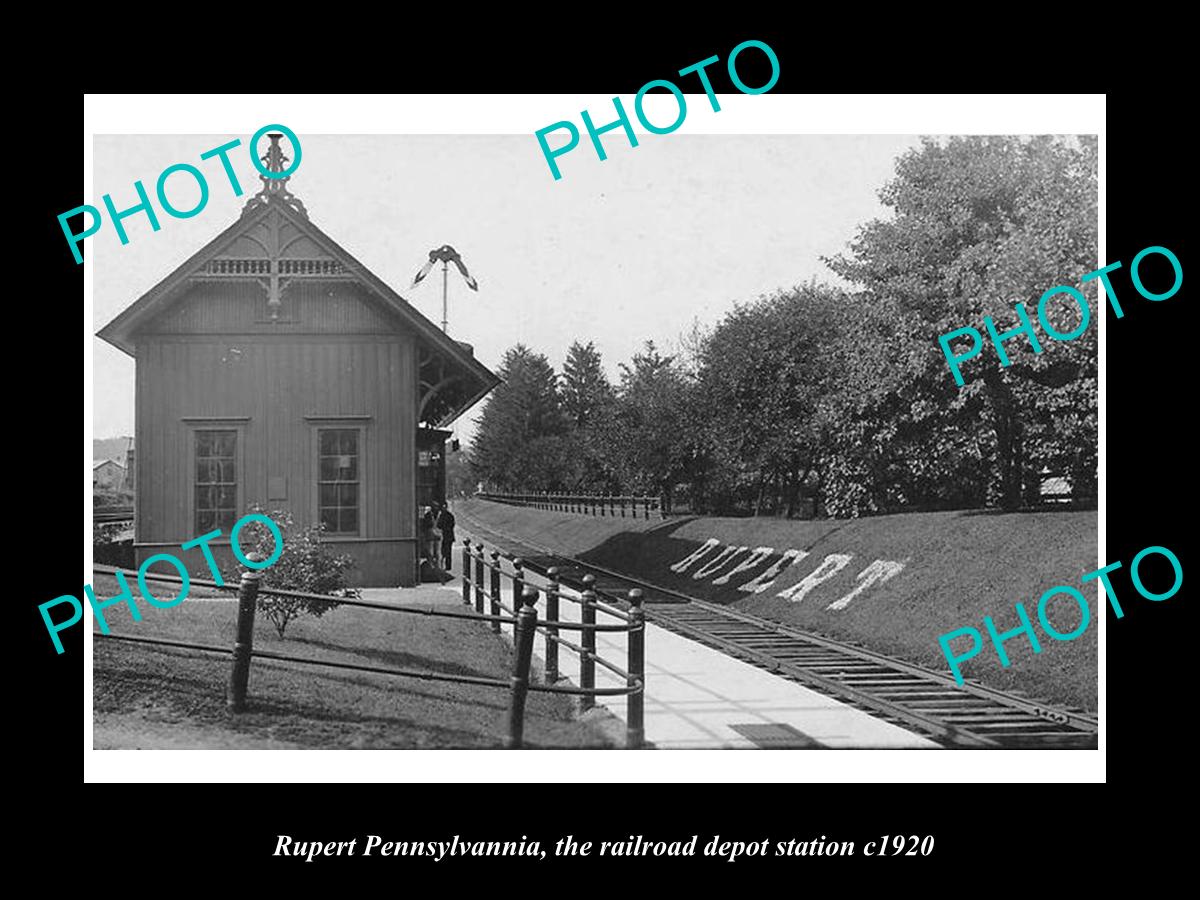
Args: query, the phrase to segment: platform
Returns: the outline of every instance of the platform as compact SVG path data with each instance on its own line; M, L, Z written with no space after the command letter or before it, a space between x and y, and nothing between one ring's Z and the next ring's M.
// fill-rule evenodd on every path
M827 696L647 622L645 646L647 687L644 709L645 739L659 749L761 748L766 749L941 749L934 741L884 721ZM597 651L624 669L626 657L625 634L598 632ZM559 648L560 674L578 684L579 659L570 649ZM623 721L626 716L625 697L600 697L597 702ZM440 590L461 602L461 582L457 579L443 586L425 585L423 593ZM579 621L579 605L562 601L560 611L561 621ZM597 665L596 687L619 685L618 677ZM546 639L539 634L535 644L535 671L541 671ZM385 591L363 591L372 600L384 599ZM530 573L530 583L540 588L545 582ZM545 599L538 602L539 619L545 616ZM616 621L600 614L598 622ZM563 588L565 595L577 596L576 592Z

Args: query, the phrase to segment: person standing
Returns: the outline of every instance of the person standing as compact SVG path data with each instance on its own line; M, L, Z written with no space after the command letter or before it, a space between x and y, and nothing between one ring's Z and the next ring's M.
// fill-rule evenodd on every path
M446 572L452 572L452 560L455 541L455 518L446 505L441 504L437 518L436 523L442 534L442 542L441 549L444 568Z
M428 566L428 572L422 567L423 576L431 573L436 567L438 562L433 553L433 535L435 519L432 509L428 507L422 507L420 512L419 525L419 552L425 566Z

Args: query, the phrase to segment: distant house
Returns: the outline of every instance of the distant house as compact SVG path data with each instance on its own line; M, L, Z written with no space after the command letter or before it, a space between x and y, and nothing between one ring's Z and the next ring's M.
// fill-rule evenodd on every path
M93 464L93 489L117 490L121 488L125 479L125 467L112 460L101 460Z
M1049 470L1044 467L1040 485L1040 499L1043 504L1065 504L1072 502L1072 489L1069 480L1064 476L1050 474Z
M356 559L355 582L366 586L413 585L418 579L418 506L444 491L444 427L491 390L500 380L476 359L470 347L450 338L312 222L303 204L287 189L288 177L262 178L263 189L249 200L240 218L105 326L98 335L136 359L136 530L134 551L137 563L219 528L221 536L209 544L220 562L231 563L230 527L254 505L290 511L298 525L324 525L323 543ZM266 163L272 172L284 171L280 135L272 134ZM180 556L196 576L209 577L202 553L192 550Z

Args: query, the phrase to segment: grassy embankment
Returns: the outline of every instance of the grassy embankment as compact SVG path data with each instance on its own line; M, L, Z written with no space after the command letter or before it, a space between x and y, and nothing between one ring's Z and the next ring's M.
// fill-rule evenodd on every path
M503 746L507 731L508 690L349 672L268 660L252 662L247 711L234 716L225 710L225 687L230 668L228 656L94 639L94 744L96 748L287 749L495 748ZM342 607L315 618L294 620L282 640L261 615L256 623L255 648L326 660L507 679L512 665L510 648L481 623ZM233 648L236 608L235 602L202 602L195 598L211 593L197 587L180 606L161 610L142 603L143 621L133 622L123 606L107 610L112 633L173 639ZM573 720L571 697L530 693L526 712L525 737L529 747L604 747L606 738L591 723ZM459 606L452 593L426 586L420 590L421 605ZM98 575L93 584L98 598L114 596L120 591L113 577Z
M964 676L1001 689L1024 691L1032 697L1095 711L1097 690L1097 622L1107 603L1097 600L1095 583L1080 587L1079 576L1097 568L1097 515L1095 511L1015 513L972 511L895 515L853 520L794 521L746 518L614 519L533 510L469 500L461 505L460 525L469 532L468 517L549 548L694 596L835 638L859 642L875 650L943 671L948 669L936 639L942 634L966 626L984 631L983 617L990 614L1000 632L1019 626L1014 602L1022 601L1037 630L1042 652L1036 655L1023 635L1006 642L1011 665L1002 668L985 635L985 650L962 666ZM1036 624L1036 605L1043 592L1057 584L1078 587L1091 602L1092 621L1084 635L1064 643L1047 638ZM775 554L721 586L711 582L749 556L746 550L700 581L691 576L713 554L680 575L669 568L713 537L726 545L775 548ZM848 554L853 558L841 571L797 602L775 596L813 572L829 554ZM903 571L857 595L843 610L825 608L855 589L857 576L876 559L904 563ZM787 548L810 554L784 570L768 591L753 595L736 590L776 561ZM1060 633L1072 631L1079 622L1078 610L1068 597L1052 601L1048 614Z

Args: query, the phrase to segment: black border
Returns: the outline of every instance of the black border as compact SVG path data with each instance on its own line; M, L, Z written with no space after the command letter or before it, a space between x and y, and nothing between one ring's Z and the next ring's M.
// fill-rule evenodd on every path
M855 878L877 871L880 885L902 886L911 870L924 886L948 863L1015 879L1031 838L1071 865L1094 865L1107 827L1090 802L1063 802L1062 788L1008 785L824 786L595 786L542 784L367 786L179 786L169 794L143 786L121 786L124 802L107 786L87 786L81 798L80 686L82 671L82 628L64 633L65 655L54 655L35 605L80 588L69 527L79 495L77 480L46 478L44 494L20 569L26 659L16 693L33 772L48 788L33 825L59 822L65 809L83 809L88 834L170 836L170 851L140 855L138 879L172 871L182 847L197 848L192 863L215 853L234 873L265 873L272 884L343 884L351 872L415 873L406 861L324 860L309 864L269 856L279 832L334 840L377 833L394 840L429 840L459 832L479 839L554 838L566 833L599 841L636 833L659 839L719 833L733 839L833 836L862 841L878 834L936 834L935 856L854 868ZM946 83L947 58L916 58L906 84L885 66L901 55L900 35L852 42L840 64L871 56L882 65L849 75L812 49L832 36L783 24L770 29L750 27L734 39L631 28L622 38L586 41L574 32L555 43L525 49L479 37L452 55L404 50L373 85L407 92L534 92L631 94L645 82L754 37L771 43L782 63L777 93L808 90L1003 91L1020 89L1020 67L1047 63L1038 47L1016 40L999 71L981 72L985 57L996 61L997 48L981 48L973 82ZM1125 561L1150 543L1170 547L1189 570L1183 522L1190 452L1186 289L1162 304L1142 301L1125 278L1114 279L1127 316L1107 320L1107 559ZM1192 634L1185 589L1162 604L1135 595L1125 569L1113 579L1127 615L1121 621L1108 612L1107 675L1108 776L1114 781L1163 788L1181 773L1190 747L1172 735L1190 724L1184 649L1171 639ZM1128 261L1144 246L1171 247L1187 270L1182 219L1189 211L1183 165L1184 142L1170 137L1178 106L1170 91L1128 88L1108 97L1106 261ZM66 253L55 216L83 202L74 176L25 181L37 270L36 292L23 305L28 339L57 334L78 302L83 273ZM449 884L474 874L514 874L525 890L561 889L538 877L545 871L603 871L606 886L634 889L645 866L702 879L708 888L745 884L759 873L803 875L844 871L847 859L774 859L730 865L698 858L683 864L629 860L619 868L582 860L549 861L531 870L524 861L483 860L430 871ZM26 362L34 383L14 374L12 422L34 422L46 439L26 462L57 473L79 473L78 421L54 395L70 364L64 347L47 348L41 359ZM53 173L78 172L78 145L68 135L38 145L38 165ZM1103 91L1076 55L1039 89ZM38 96L45 135L80 108L81 93ZM197 91L221 89L197 72L163 79L157 89ZM286 90L305 89L294 68Z

